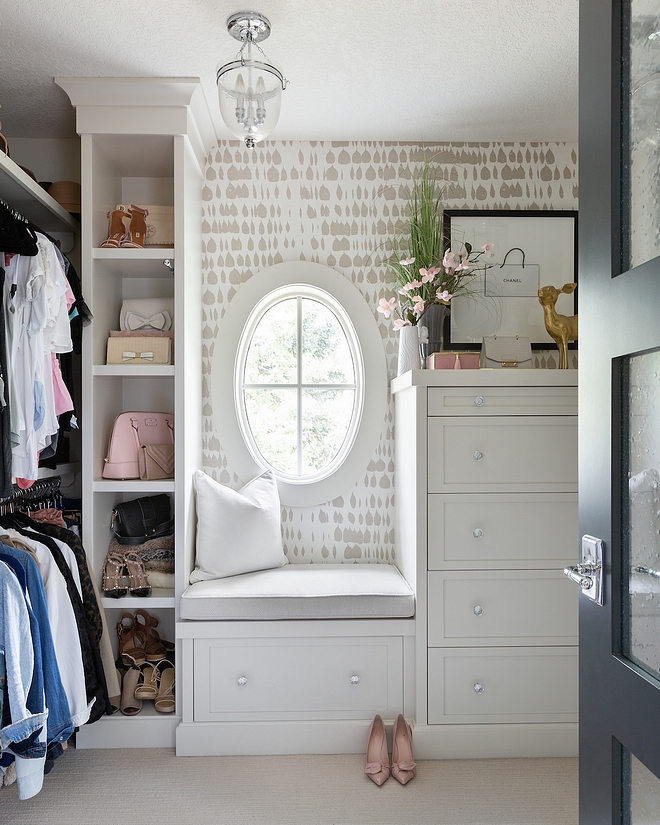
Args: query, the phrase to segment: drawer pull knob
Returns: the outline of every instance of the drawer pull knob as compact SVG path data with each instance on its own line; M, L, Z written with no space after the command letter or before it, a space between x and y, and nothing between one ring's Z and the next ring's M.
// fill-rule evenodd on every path
M480 683L475 683L473 687L474 687L474 691L477 693L483 693L485 690L484 685Z
M237 682L238 686L242 687L247 685L248 679L247 681L247 677L243 676L240 676L237 680Z
M481 528L477 528L473 530L473 537L477 539L479 539L483 537L484 536L484 532Z
M476 396L474 400L474 404L479 407L483 406L485 402L485 400L483 396Z
M482 451L476 450L473 454L473 458L477 461L481 461L484 457L484 455Z
M359 676L354 674L350 677L350 681L351 685L356 686L358 685L360 681L360 677Z
M484 610L482 606L480 605L475 605L473 609L473 613L477 616L483 615L484 611Z

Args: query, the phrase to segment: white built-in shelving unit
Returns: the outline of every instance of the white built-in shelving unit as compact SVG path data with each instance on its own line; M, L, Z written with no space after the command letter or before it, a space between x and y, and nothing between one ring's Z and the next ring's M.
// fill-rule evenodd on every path
M83 540L99 589L109 541L111 510L119 502L164 492L171 497L175 523L176 589L155 589L148 598L101 599L113 642L117 646L115 629L123 613L143 608L159 619L159 635L173 642L183 577L181 573L193 552L194 536L192 470L201 465L201 267L202 263L201 204L204 157L212 136L210 117L197 79L98 79L64 78L55 81L67 92L77 111L77 130L81 136L82 188L82 288L94 318L83 339ZM175 478L163 481L105 480L102 471L113 423L119 413L136 410L175 413ZM172 366L106 365L106 345L111 330L119 328L120 307L124 299L171 296L174 300L174 362ZM172 747L180 713L160 714L147 702L139 715L131 717L116 714L78 731L77 747ZM119 204L174 206L174 246L169 248L115 249L99 247L108 234L108 213Z

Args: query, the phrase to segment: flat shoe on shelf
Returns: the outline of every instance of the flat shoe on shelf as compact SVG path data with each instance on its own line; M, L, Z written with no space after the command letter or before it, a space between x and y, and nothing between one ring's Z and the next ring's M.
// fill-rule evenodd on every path
M390 772L388 753L386 730L382 719L380 715L376 715L369 728L366 756L366 765L364 771L371 780L376 784L380 786L389 778Z
M393 777L403 785L407 784L415 775L416 764L413 760L412 739L411 730L402 714L399 714L394 723L392 734L392 763L391 772Z

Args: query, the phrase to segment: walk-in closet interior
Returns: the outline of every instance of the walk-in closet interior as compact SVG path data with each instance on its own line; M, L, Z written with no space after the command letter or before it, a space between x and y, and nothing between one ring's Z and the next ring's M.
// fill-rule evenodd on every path
M250 29L237 8L185 2L115 12L86 0L75 7L2 10L0 50L9 54L6 89L0 88L0 274L3 278L0 334L0 787L0 821L5 790L27 801L56 779L71 750L172 749L179 758L365 754L365 782L407 785L427 760L574 759L578 750L578 601L564 568L574 563L577 517L577 345L571 341L564 370L536 293L549 275L532 244L526 260L543 273L468 330L451 303L451 368L432 368L413 312L396 319L395 307L442 272L461 272L446 254L398 293L394 269L414 265L412 256L386 266L393 236L405 222L416 175L431 167L444 208L454 216L532 216L540 228L546 215L560 213L568 221L556 287L577 277L577 7L571 0L558 0L538 33L536 4L448 5L391 2L368 9L296 2L287 10L265 0ZM531 342L529 368L461 369L461 357L499 331ZM529 276L510 226L494 225L513 254L501 264ZM406 326L415 330L416 363L404 370L400 354ZM439 41L468 54L446 62ZM40 52L31 75L18 51ZM578 310L568 293L557 304L568 315ZM253 64L266 71L251 87ZM552 242L537 248L551 259Z

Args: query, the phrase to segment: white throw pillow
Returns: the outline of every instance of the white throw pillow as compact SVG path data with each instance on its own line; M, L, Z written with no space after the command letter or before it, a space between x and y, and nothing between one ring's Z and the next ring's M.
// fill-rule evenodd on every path
M197 512L196 565L190 577L190 583L227 577L244 573L279 567L287 563L282 542L280 501L276 481L271 471L266 472L247 483L241 490L237 491L219 483L203 472L198 470L193 473Z

